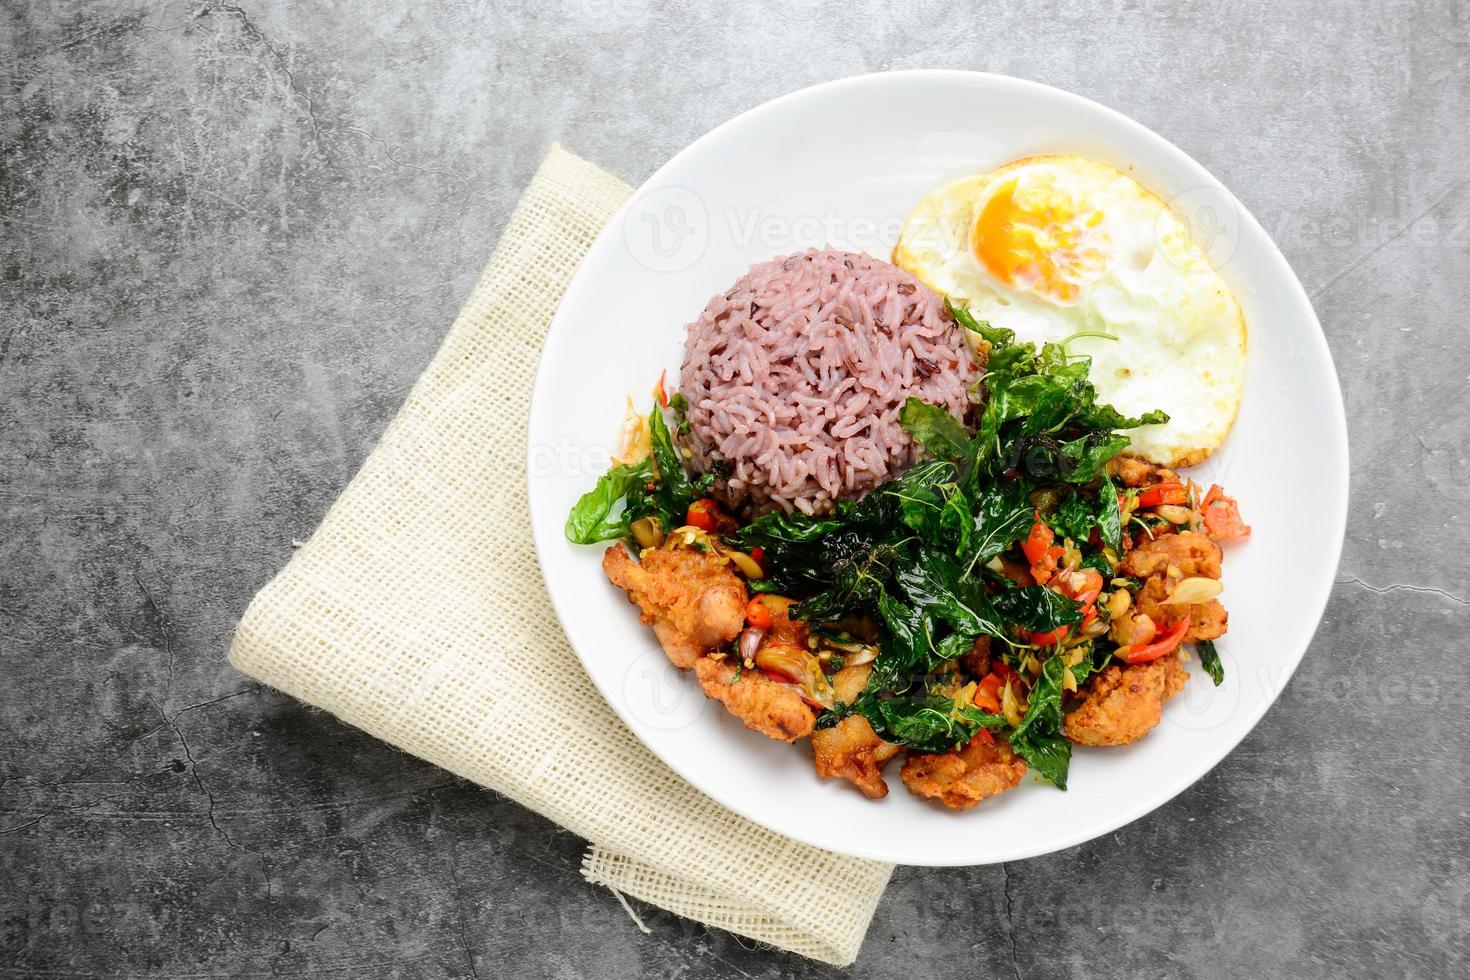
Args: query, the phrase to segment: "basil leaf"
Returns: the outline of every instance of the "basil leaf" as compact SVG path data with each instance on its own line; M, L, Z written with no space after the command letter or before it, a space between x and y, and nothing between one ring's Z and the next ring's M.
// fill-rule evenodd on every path
M920 752L939 753L966 745L980 728L997 730L1006 726L1003 717L973 707L957 708L952 698L939 693L929 693L919 696L901 696L871 702L864 713L877 732L888 741L899 743Z
M994 610L1004 623L1017 625L1029 632L1049 632L1065 625L1076 625L1082 621L1082 609L1079 603L1043 586L1028 586L1004 590L989 598Z
M1018 481L1010 481L1006 484L983 491L975 507L973 548L969 568L973 568L990 560L1027 534L1033 522L1034 509L1027 498L1024 486Z
M1059 657L1052 657L1043 663L1041 673L1034 682L1027 697L1028 705L1027 713L1010 737L1011 748L1030 766L1060 789L1065 790L1071 750L1070 744L1062 734L1062 676L1066 669Z
M687 434L690 430L690 424L687 418L688 402L683 392L674 394L670 399L669 407L674 416L675 422L674 432L679 435Z
M937 536L943 504L938 494L930 489L919 487L906 492L893 494L898 500L902 522L926 538Z
M940 513L938 525L939 537L945 542L953 541L952 552L956 557L963 557L968 554L975 523L968 498L960 489L956 488L947 499Z
M935 457L955 461L967 458L971 450L969 433L961 422L943 408L926 403L917 398L909 397L899 412L900 425Z
M1003 634L983 589L973 582L962 583L960 570L944 555L931 552L921 552L919 560L900 568L895 577L910 603L928 611L971 639L982 634L1000 638Z
M1016 338L1013 330L993 327L986 321L977 321L967 308L953 304L947 296L945 300L946 309L961 327L981 335L987 342L994 346L1011 346Z
M627 507L617 508L620 503L626 504L629 492L644 486L654 478L651 464L645 459L642 463L632 465L620 464L613 467L598 480L593 489L582 495L570 511L565 526L565 534L569 541L579 544L590 544L624 537L628 534L629 515Z
M1077 419L1078 424L1089 428L1110 430L1131 428L1153 424L1162 424L1169 421L1169 415L1161 410L1149 411L1138 417L1132 418L1123 415L1110 405L1104 404L1094 404L1078 414Z
M1209 640L1196 642L1195 647L1203 668L1212 680L1215 686L1219 686L1224 680L1224 668L1217 649L1213 641Z
M1094 432L1084 437L1064 443L1060 446L1061 455L1069 464L1060 475L1062 479L1074 483L1089 483L1098 477L1107 463L1126 448L1130 441L1128 437L1104 432Z
M1097 521L1092 506L1082 494L1074 492L1066 498L1048 520L1051 527L1075 541L1087 541L1090 531Z
M1119 507L1119 499L1116 487L1109 478L1105 477L1100 481L1098 494L1099 504L1097 523L1100 538L1105 546L1112 549L1116 555L1122 555L1122 540L1121 517Z
M683 523L688 508L695 498L695 491L685 471L679 454L673 443L661 409L656 403L648 415L648 424L653 458L657 468L658 484L654 492L654 498L663 513L666 528L672 528Z
M1062 735L1034 731L1018 739L1013 733L1010 739L1010 744L1013 751L1027 763L1030 768L1061 790L1066 791L1072 744Z

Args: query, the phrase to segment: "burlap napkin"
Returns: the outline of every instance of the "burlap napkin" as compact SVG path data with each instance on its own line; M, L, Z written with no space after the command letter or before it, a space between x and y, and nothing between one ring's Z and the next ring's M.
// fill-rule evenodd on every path
M525 192L488 266L442 346L378 444L310 540L252 602L235 637L229 660L240 670L430 762L518 801L591 842L582 867L586 878L695 920L839 966L853 962L892 866L845 858L779 837L722 808L687 784L649 753L611 712L579 664L550 608L529 533L525 465L526 404L543 339L564 287L597 233L631 192L628 185L554 145Z

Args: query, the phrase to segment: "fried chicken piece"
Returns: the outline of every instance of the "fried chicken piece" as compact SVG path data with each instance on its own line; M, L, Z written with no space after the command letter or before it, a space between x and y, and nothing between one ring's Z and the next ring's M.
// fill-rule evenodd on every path
M1178 579L1198 576L1216 579L1220 578L1222 553L1219 545L1204 533L1185 531L1143 542L1125 555L1119 567L1119 573L1145 580L1135 597L1136 610L1147 615L1160 630L1165 630L1187 616L1191 622L1183 642L1196 642L1219 637L1227 631L1228 613L1217 599L1190 605L1169 605L1164 604Z
M1162 632L1187 615L1190 621L1189 630L1184 634L1183 642L1196 642L1218 638L1227 632L1228 612L1217 599L1189 605L1164 605L1172 587L1165 575L1157 575L1147 579L1135 598L1137 610L1149 616Z
M855 714L844 719L834 727L813 732L811 737L816 773L822 778L838 777L850 780L868 799L881 799L887 795L888 787L882 776L883 766L901 751L901 747L883 740L874 731L866 718ZM849 703L859 695L867 683L871 667L863 665L844 668L832 677L837 700Z
M1107 467L1107 472L1121 481L1127 488L1142 488L1165 482L1179 482L1179 477L1175 471L1137 456L1119 455L1110 460Z
M630 601L640 606L642 623L650 625L672 664L688 670L705 651L724 647L740 633L745 623L746 586L726 562L711 554L687 548L645 550L639 562L634 561L620 542L607 550L601 564L611 583L627 592Z
M1166 572L1170 565L1178 568L1183 577L1200 576L1219 579L1221 572L1222 553L1218 544L1201 532L1185 531L1180 533L1142 541L1125 555L1119 567L1119 574L1141 579Z
M960 661L966 671L975 679L981 679L989 673L991 668L991 660L990 656L991 640L989 636L982 635L975 640L971 650L961 656Z
M1170 655L1149 663L1109 667L1092 679L1085 690L1081 703L1064 717L1063 732L1073 743L1090 746L1112 746L1128 744L1142 738L1161 721L1163 704L1180 691L1190 676L1177 657Z
M940 800L947 807L959 810L969 809L985 799L1015 787L1027 770L1026 763L1014 755L1007 743L988 740L983 735L974 739L963 749L941 754L911 753L902 767L901 778L912 792L922 797Z
M869 799L881 799L887 795L888 787L882 775L882 768L901 751L901 747L885 741L876 734L867 719L855 713L845 718L835 726L814 732L811 737L816 773L822 778L840 777L849 780Z
M807 705L797 688L773 680L758 670L742 670L737 680L735 664L722 659L700 657L694 667L699 683L707 696L722 703L750 729L780 741L793 742L812 733L816 717L815 711Z

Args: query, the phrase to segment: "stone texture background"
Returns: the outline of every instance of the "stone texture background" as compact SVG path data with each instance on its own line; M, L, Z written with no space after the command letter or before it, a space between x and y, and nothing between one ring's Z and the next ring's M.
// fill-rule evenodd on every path
M864 71L925 66L985 69L1038 79L1099 99L1165 134L1219 175L1269 227L1311 293L1338 364L1352 427L1353 510L1339 583L1312 652L1278 704L1232 757L1169 806L1105 839L1047 858L983 869L898 871L852 976L1451 976L1470 971L1470 725L1463 664L1470 624L1470 351L1463 318L1470 302L1470 5L1450 0L1373 4L1046 2L973 6L945 0L870 0L799 11L779 2L686 5L648 0L164 3L21 0L0 8L0 896L0 976L824 976L836 972L642 909L654 933L639 935L612 897L579 878L580 842L527 812L243 680L222 662L236 617L353 474L457 311L546 144L556 138L636 183L683 145L734 113L809 83Z

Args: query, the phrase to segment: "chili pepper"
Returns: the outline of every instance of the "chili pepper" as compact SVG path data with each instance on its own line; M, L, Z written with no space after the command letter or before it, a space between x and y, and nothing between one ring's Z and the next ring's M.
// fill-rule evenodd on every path
M1040 633L1030 633L1022 631L1029 642L1039 646L1050 646L1066 638L1070 631L1070 625L1063 625L1053 630Z
M1042 561L1048 550L1053 544L1055 536L1050 527L1042 521L1038 509L1034 513L1034 521L1027 538L1021 544L1022 549L1029 563L1034 565Z
M976 690L972 698L972 703L976 706L993 713L999 713L1001 709L1000 691L1004 683L1002 677L997 673L991 672L979 682Z
M1157 634L1149 643L1118 649L1118 655L1128 664L1146 663L1157 660L1178 647L1189 627L1190 622L1187 616L1161 635Z
M1250 527L1244 524L1240 515L1237 502L1232 498L1224 494L1222 488L1217 484L1212 484L1201 505L1205 527L1210 537L1221 542L1249 536L1251 532Z
M1155 507L1163 504L1188 505L1188 492L1182 483L1175 481L1158 484L1140 491L1136 498L1136 506L1141 509Z
M771 611L761 600L761 596L756 596L749 601L746 608L746 620L749 625L759 629L770 629L773 623L773 616Z
M690 504L686 513L686 523L707 532L715 532L719 522L720 515L717 502L709 498L702 498Z
M654 395L661 407L666 409L670 406L670 401L666 391L665 385L666 369L660 375L659 379L653 390Z

